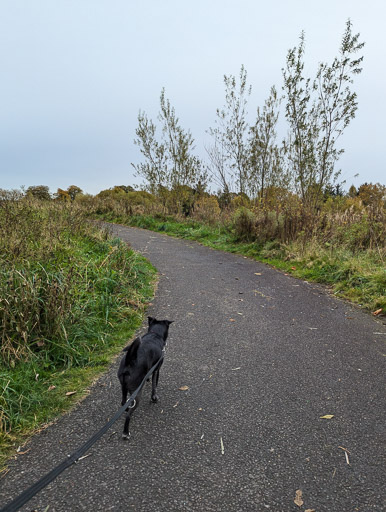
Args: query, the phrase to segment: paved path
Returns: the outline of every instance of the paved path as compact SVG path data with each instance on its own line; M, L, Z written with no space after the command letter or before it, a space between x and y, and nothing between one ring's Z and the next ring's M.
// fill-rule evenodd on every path
M133 417L129 444L120 439L123 419L90 450L90 456L70 468L21 510L53 511L136 511L141 512L192 511L270 511L365 512L385 510L385 462L383 449L385 418L384 401L386 328L382 323L353 307L328 295L321 287L298 280L249 259L212 250L192 242L174 239L147 231L116 226L112 231L150 259L160 272L158 292L148 314L176 321L171 327L167 357L161 372L158 404L150 404L150 384L144 391L144 399ZM30 451L11 464L11 471L0 484L2 505L52 468L93 434L117 410L120 400L119 384L116 377L117 363L94 387L89 397L78 407L30 441ZM296 490L302 490L304 504L299 508L294 502ZM335 416L331 419L320 419L326 414Z

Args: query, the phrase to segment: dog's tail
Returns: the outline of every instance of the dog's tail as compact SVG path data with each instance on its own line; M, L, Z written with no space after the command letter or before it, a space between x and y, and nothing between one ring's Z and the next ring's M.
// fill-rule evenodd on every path
M125 359L126 366L127 364L128 366L130 362L135 360L137 356L137 352L140 345L141 341L140 337L137 337L132 343L122 351L127 352Z

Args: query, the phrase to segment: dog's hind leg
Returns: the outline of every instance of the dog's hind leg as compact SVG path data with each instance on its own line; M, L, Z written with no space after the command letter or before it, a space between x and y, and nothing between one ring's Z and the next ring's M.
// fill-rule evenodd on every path
M126 412L126 417L123 432L122 437L124 440L128 440L130 437L129 427L131 415L132 413L132 409L129 409L127 413Z
M153 372L152 377L152 390L151 399L153 403L154 403L158 402L159 398L159 397L157 394L157 389L159 377L159 368L158 368Z
M122 389L122 400L121 404L122 406L126 403L127 399L128 390L127 389L126 383L123 381L121 385Z
M159 396L157 394L157 389L160 369L163 363L163 362L162 358L158 366L152 375L152 390L151 399L153 403L155 403L159 400Z
M131 416L135 409L138 407L140 398L140 393L139 393L136 398L134 402L131 406L128 407L126 415L122 437L125 440L129 440L130 436L129 427Z

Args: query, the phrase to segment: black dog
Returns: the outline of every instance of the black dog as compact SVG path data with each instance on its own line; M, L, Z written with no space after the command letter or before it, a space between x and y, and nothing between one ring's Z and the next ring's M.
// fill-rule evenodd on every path
M151 399L154 403L158 401L158 397L156 390L158 383L160 366L161 367L164 359L160 359L165 349L169 326L173 322L168 320L158 320L148 316L148 332L140 338L136 338L129 346L124 349L126 353L121 362L118 372L118 377L120 381L122 390L122 406L126 403L128 393L132 394L139 386L150 369L160 360L160 362L152 374L152 388ZM138 405L141 392L136 397L134 404L128 408L123 433L123 439L128 439L130 435L129 430L129 426L131 415Z

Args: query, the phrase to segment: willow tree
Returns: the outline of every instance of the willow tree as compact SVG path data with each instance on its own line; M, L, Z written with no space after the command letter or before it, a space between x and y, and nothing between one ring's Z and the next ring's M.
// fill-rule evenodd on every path
M194 139L190 131L183 129L169 100L165 96L165 90L162 89L160 97L160 111L158 117L159 124L158 126L141 111L138 116L138 125L134 142L139 148L145 160L138 164L132 164L137 175L145 179L151 192L156 192L163 188L176 188L184 186L194 187L205 182L205 174L202 169L202 164L199 158L194 155Z
M276 128L279 116L279 108L281 100L278 96L276 88L272 85L269 96L262 108L258 107L255 124L250 128L249 137L249 160L248 187L254 197L264 200L267 188L274 185L278 185L282 181L279 176L282 172L280 161L280 151L276 142Z
M335 165L344 150L337 147L337 141L355 116L358 107L357 96L351 89L354 79L362 70L360 66L364 56L356 57L357 52L363 48L364 43L359 42L359 34L352 34L352 22L348 19L342 40L338 57L334 58L332 64L320 63L315 80L304 77L305 32L301 33L299 45L288 51L285 70L283 70L284 84L283 88L286 95L286 117L289 123L290 131L285 147L292 170L295 184L305 206L315 210L322 196L322 191L325 187L334 183L340 172L335 170Z
M214 138L214 145L207 150L214 172L221 171L219 175L216 176L218 180L229 188L230 182L235 182L239 193L246 193L248 166L249 160L248 142L247 142L249 127L247 120L247 106L248 98L251 93L251 87L247 83L247 72L243 65L241 67L239 77L239 82L234 75L224 75L225 95L225 103L224 107L216 111L217 118L215 127L208 130L210 135Z
M166 186L167 176L167 164L166 149L164 143L157 140L156 132L157 128L153 121L147 117L145 113L140 111L138 115L138 126L136 130L137 139L134 139L134 144L140 147L140 151L144 158L143 162L137 164L131 163L136 172L136 176L143 178L147 183L149 190L153 193L157 192L162 186Z

